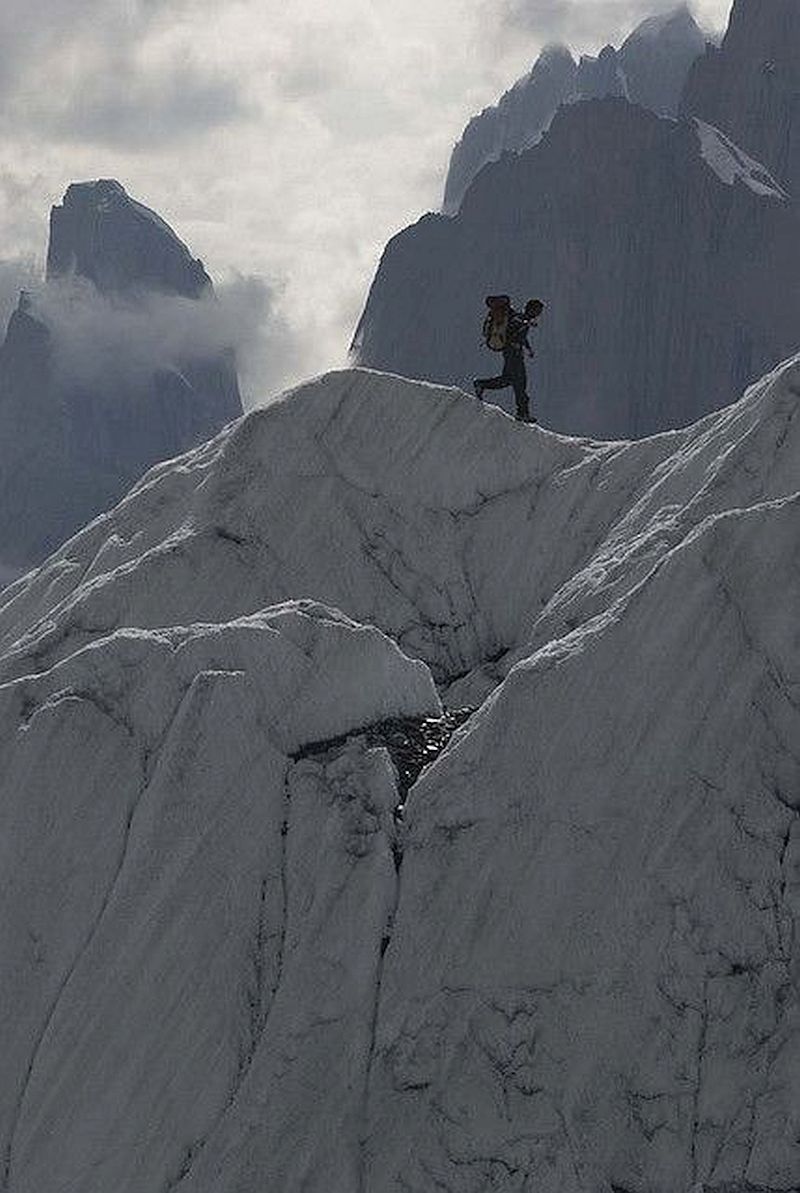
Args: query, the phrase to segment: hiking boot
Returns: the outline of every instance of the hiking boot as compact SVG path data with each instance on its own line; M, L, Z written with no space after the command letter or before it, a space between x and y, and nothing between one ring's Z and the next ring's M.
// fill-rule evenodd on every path
M484 388L476 378L473 382L473 387L477 398L482 401L483 397Z

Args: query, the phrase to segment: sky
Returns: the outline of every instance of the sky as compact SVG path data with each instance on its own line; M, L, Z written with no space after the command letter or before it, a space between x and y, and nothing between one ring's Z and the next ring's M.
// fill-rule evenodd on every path
M578 53L621 40L641 18L676 5L671 0L290 0L2 0L0 19L0 318L5 322L18 290L41 274L49 209L72 180L116 177L134 197L158 211L204 262L222 295L229 324L249 304L238 339L247 404L262 403L288 384L346 362L347 349L382 250L391 235L440 204L449 154L467 121L529 69L543 43L563 39ZM725 27L730 0L697 0L692 11L710 31Z

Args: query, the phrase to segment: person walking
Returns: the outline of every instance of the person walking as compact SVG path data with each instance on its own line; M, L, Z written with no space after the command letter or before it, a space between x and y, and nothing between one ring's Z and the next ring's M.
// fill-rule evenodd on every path
M524 355L533 356L528 336L530 329L544 309L544 304L538 299L532 299L527 302L523 312L515 311L507 296L489 296L486 301L490 311L484 323L484 337L488 347L503 353L503 370L498 376L491 378L476 378L473 383L476 395L482 401L484 391L512 387L515 395L517 421L536 423L537 419L531 415Z

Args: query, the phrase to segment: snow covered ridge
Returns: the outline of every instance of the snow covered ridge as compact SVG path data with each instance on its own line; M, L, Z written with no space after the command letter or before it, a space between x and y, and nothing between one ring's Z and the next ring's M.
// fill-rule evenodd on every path
M0 678L47 666L87 643L124 626L152 627L226 621L299 596L318 600L389 634L407 654L424 660L445 684L518 647L544 618L552 637L550 619L569 599L571 622L581 621L575 590L594 616L610 575L614 598L710 515L793 493L797 362L791 362L750 391L740 402L684 430L634 442L600 443L537 431L525 433L493 406L481 406L461 392L358 369L329 373L236 422L204 446L152 469L117 507L91 524L36 570L0 594ZM773 453L775 428L787 427L789 437L763 478L750 462L753 452Z
M0 1168L7 1193L133 1193L160 1188L190 1193L517 1192L793 1190L800 1184L800 1016L796 920L800 906L800 431L800 356L755 385L739 402L691 427L635 443L595 443L519 425L462 393L357 369L326 375L238 422L203 447L153 469L123 501L0 597L0 1005L15 1010L0 1019ZM445 701L482 706L411 790L399 824L397 775L361 730L384 718L437 716L436 678ZM349 741L310 759L302 747L351 734Z

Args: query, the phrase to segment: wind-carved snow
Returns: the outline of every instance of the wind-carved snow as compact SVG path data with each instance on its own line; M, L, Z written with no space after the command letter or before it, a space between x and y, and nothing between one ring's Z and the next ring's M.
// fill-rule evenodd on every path
M800 497L712 518L612 611L518 665L474 726L419 784L411 797L401 899L387 963L371 1097L369 1189L529 1187L551 1191L613 1185L662 1191L703 1187L794 1189L799 1176L800 1030L795 929L800 903L800 681L797 635L788 612L799 603L797 540Z
M800 1016L796 922L800 906L800 430L800 357L779 367L732 406L688 428L632 444L577 441L518 424L462 393L359 370L329 374L240 421L204 447L152 470L125 500L0 596L0 846L4 878L0 919L0 1005L17 1008L3 1024L0 1112L6 1193L139 1193L144 1188L196 1193L429 1193L737 1190L787 1192L800 1186ZM393 718L437 718L445 703L480 706L407 794L371 727Z
M440 705L426 668L406 658L379 632L309 603L285 606L232 624L155 632L123 631L73 655L47 674L0 688L0 713L4 726L1 770L6 914L2 922L2 1004L16 1011L2 1026L4 1189L75 1188L130 1190L163 1187L198 1159L204 1140L260 1076L268 1096L281 1098L279 1075L294 1047L309 1052L309 1072L285 1111L291 1117L327 1039L332 1063L320 1077L319 1150L352 1152L352 1121L361 1114L376 974L396 881L392 852L394 775L384 750L353 750L330 765L290 762L306 742L346 733L381 717L436 714ZM330 1076L349 1041L354 1061L337 1083ZM362 1004L352 1005L357 979L363 986ZM334 1108L346 1121L332 1131Z
M756 194L788 201L789 196L770 174L764 166L746 154L718 129L696 118L692 121L696 127L703 157L718 178L728 185L734 185L737 181L741 182Z

